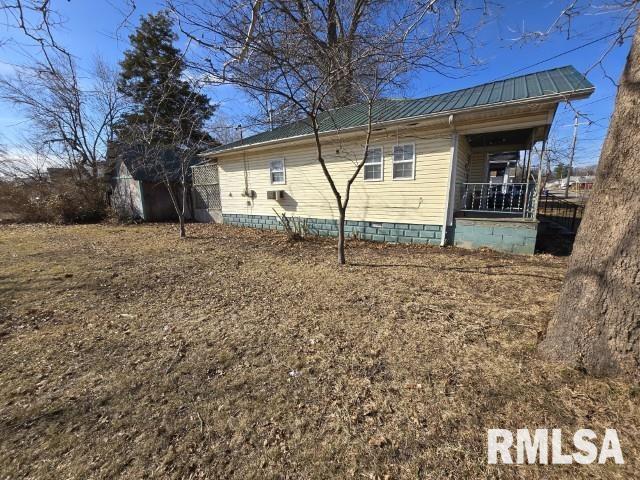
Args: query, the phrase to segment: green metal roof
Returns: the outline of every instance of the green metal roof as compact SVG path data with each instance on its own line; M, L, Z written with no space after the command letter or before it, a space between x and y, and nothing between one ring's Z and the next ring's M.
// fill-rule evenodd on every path
M445 115L469 109L496 106L522 101L546 100L550 97L558 99L590 95L595 87L572 66L566 66L483 84L464 89L417 99L382 99L375 102L373 108L373 124L430 116ZM253 145L309 135L313 133L309 120L305 119L237 141L216 147L205 154L214 154ZM319 116L320 132L327 132L363 126L367 124L368 111L366 104L355 104L324 112Z

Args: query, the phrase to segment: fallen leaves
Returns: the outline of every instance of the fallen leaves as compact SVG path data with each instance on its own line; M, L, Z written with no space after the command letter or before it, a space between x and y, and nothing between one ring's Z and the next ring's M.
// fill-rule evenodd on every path
M7 478L144 478L466 478L539 476L538 469L490 471L484 455L486 428L538 425L611 424L620 430L628 464L608 475L631 478L638 467L640 415L636 407L638 391L621 382L586 378L577 372L541 362L533 355L537 335L551 312L564 272L564 261L548 257L513 257L492 253L348 241L346 269L335 265L333 240L313 240L289 244L277 233L215 225L188 225L189 238L179 242L173 224L123 227L85 226L66 227L32 226L0 227L0 355L0 469ZM597 478L599 471L573 468L566 475Z

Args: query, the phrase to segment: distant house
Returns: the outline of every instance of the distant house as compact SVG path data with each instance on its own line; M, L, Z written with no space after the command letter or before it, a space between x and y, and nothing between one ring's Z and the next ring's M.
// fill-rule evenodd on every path
M111 188L110 202L111 206L122 214L145 221L168 221L177 219L177 214L166 184L165 177L169 182L179 205L182 197L180 181L180 165L173 152L165 152L161 163L150 165L142 161L140 154L133 149L115 156L110 180ZM186 218L192 218L191 197L189 192ZM190 172L187 181L190 181Z
M569 188L572 190L588 190L592 189L595 180L595 176L591 175L585 175L581 176L571 176L569 182ZM561 180L560 185L561 188L566 188L567 180L567 176Z
M82 178L86 179L92 176L91 167L79 165L81 166L69 167L48 167L46 171L46 177L52 184L68 182ZM107 161L98 161L96 165L97 175L98 178L102 178L106 174L107 166Z
M48 167L46 176L51 183L56 183L67 182L77 177L76 169L74 169L67 167Z
M530 172L532 144L546 140L559 102L587 98L594 90L593 85L572 67L568 66L484 84L469 88L419 99L377 101L374 107L372 136L367 161L352 189L351 202L347 211L347 235L377 241L441 245L450 244L468 248L486 247L516 253L534 253L538 222L536 218L537 186ZM316 159L316 148L310 124L304 120L212 149L205 155L216 171L219 195L215 200L224 223L270 229L280 228L274 211L305 218L312 229L322 235L336 236L338 214L334 197ZM340 189L354 170L354 160L361 159L367 114L365 105L352 105L323 113L320 118L321 138L327 165Z

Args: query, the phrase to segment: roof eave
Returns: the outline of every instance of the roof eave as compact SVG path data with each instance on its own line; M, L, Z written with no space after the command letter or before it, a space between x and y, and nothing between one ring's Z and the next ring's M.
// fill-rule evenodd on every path
M575 100L586 98L592 94L596 87L591 87L577 90L564 94L554 94L532 98L503 102L496 104L476 106L460 109L450 110L439 112L433 114L421 115L374 123L375 127L395 125L419 120L443 117L465 113L502 108L506 106L512 106L542 103L550 103L554 101L558 103L562 101ZM277 144L313 138L313 133L243 145L224 150L210 151L199 154L199 156L206 157L236 153L256 148L260 148ZM320 136L326 136L337 132L346 133L364 129L367 125L357 125L359 126L350 127L337 130L331 130L324 132L320 132Z

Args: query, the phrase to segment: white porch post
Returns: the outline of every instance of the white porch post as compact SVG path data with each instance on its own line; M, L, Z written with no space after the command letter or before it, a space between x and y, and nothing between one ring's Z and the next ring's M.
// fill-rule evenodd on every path
M459 138L458 134L454 132L451 139L451 151L450 162L445 201L445 205L442 226L440 246L444 246L446 241L446 234L447 226L453 223L453 215L455 207L455 185L457 162L457 154ZM452 125L452 121L450 118L450 122Z
M533 215L533 219L536 220L538 212L539 201L542 194L542 171L544 158L546 147L546 138L543 138L539 159L539 163L537 179L536 192L534 207Z

